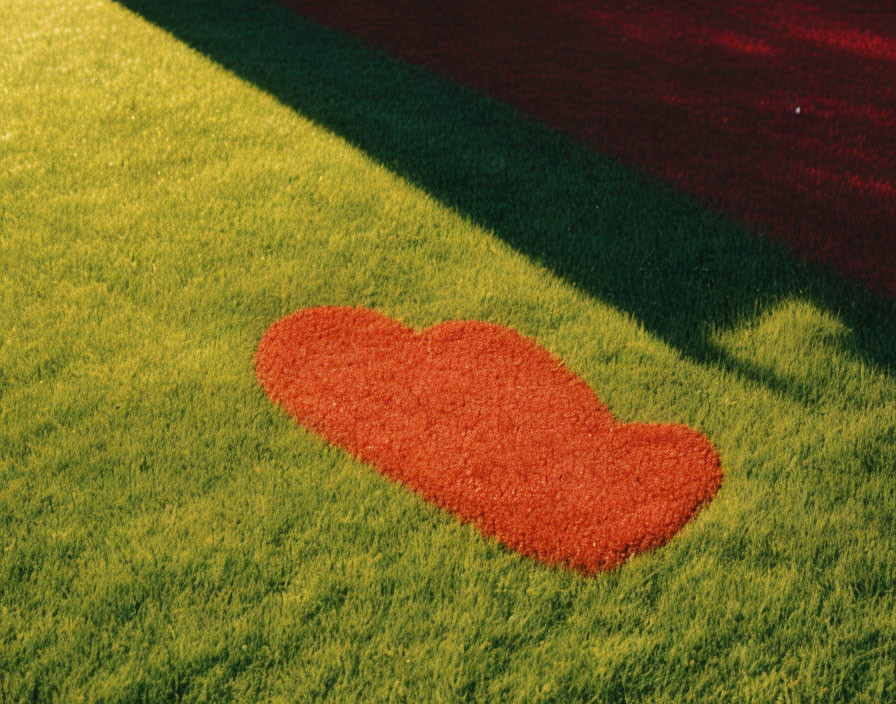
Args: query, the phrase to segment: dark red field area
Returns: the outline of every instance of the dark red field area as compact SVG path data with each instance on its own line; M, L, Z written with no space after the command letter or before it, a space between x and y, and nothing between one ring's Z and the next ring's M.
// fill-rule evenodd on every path
M704 436L688 427L673 425L617 424L589 386L537 343L507 328L479 321L448 321L419 333L370 309L326 307L302 310L270 326L258 347L256 373L267 394L302 424L436 504L523 554L590 573L615 567L632 554L662 545L716 494L722 478L718 453Z
M478 89L690 193L783 242L799 254L864 283L885 296L896 296L896 10L891 2L714 3L704 0L674 5L656 2L609 3L566 0L430 0L357 0L335 4L309 0L279 0L308 18L356 35L394 55L422 65Z

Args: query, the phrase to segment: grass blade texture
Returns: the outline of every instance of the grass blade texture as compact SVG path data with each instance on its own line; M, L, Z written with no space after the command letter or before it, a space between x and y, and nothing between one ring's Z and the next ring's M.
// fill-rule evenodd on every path
M773 242L497 102L268 4L245 1L3 0L0 6L0 700L13 702L424 701L887 701L896 696L896 456L893 304L793 258ZM297 309L324 305L367 306L419 330L451 319L476 319L513 327L556 354L591 386L620 422L683 423L705 433L721 455L725 479L715 500L664 548L632 558L616 571L587 578L512 553L311 434L270 403L255 380L253 361L259 338L272 322Z

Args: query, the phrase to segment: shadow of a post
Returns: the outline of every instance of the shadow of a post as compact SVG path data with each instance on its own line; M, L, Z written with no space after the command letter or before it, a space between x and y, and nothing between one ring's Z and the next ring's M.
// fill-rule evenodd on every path
M801 382L731 357L713 339L713 332L730 327L786 299L802 299L837 316L850 329L849 346L854 354L891 374L896 360L896 304L798 259L778 245L698 203L490 99L365 46L361 42L305 20L284 9L251 0L117 0L125 6L310 119L341 136L380 163L484 227L590 295L631 314L649 330L696 362L714 364L790 397L809 402L812 394Z

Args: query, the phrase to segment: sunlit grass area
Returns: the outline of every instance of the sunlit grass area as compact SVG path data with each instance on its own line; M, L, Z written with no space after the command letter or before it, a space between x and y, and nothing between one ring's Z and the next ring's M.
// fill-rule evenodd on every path
M191 701L886 701L896 696L896 407L894 306L799 263L760 237L506 108L301 19L254 1L5 0L0 11L0 701ZM621 421L686 423L708 435L721 454L726 478L716 499L667 546L596 578L583 578L513 554L300 428L270 403L255 382L253 359L259 338L272 321L299 308L327 304L371 306L420 329L448 319L475 318L515 327L565 359Z

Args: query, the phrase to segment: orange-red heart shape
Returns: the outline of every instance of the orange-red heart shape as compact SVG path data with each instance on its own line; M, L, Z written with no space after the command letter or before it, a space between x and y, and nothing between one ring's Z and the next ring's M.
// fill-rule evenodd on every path
M509 328L479 321L448 321L419 332L368 308L321 307L301 310L274 323L261 338L256 359L256 376L269 397L305 426L422 496L515 550L550 564L563 564L586 573L614 568L632 554L662 545L717 493L722 477L719 456L708 440L699 432L680 425L617 424L589 386L540 345Z

